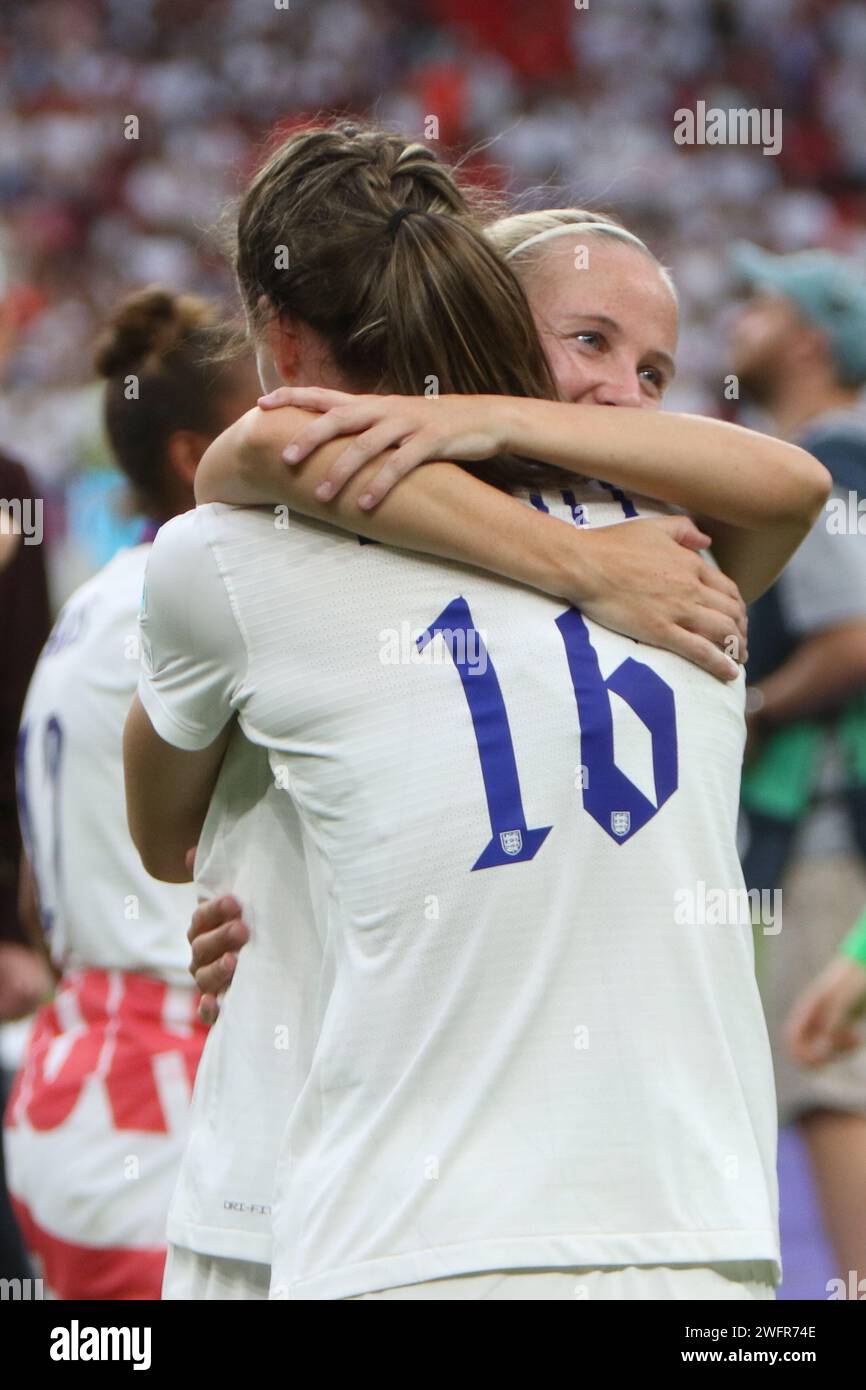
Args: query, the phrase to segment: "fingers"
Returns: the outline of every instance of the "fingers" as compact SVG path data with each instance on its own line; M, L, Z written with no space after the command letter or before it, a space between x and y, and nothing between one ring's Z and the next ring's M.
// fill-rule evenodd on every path
M714 565L701 561L695 573L701 586L698 613L689 613L689 620L678 619L680 625L709 638L726 649L726 654L742 662L746 660L748 624L747 610L737 585ZM662 529L678 544L689 550L703 549L709 538L687 516L648 522ZM716 619L709 618L706 610L714 610L721 615L726 615L727 628L721 627Z
M679 620L679 625L709 640L724 653L726 659L734 663L734 670L739 669L736 665L744 639L740 631L728 613L719 611L715 608L701 603Z
M814 1001L807 1001L793 1009L784 1031L784 1038L789 1053L795 1062L806 1067L820 1067L840 1055L861 1046L863 1042L863 1030L851 1021L846 1021L841 1010L832 1001L820 997Z
M702 581L708 586L735 599L745 612L746 606L739 589L735 582L716 566L704 562L701 571Z
M705 549L711 542L710 537L698 528L689 517L682 517L651 523L663 527L676 541L687 549L698 550ZM736 604L744 627L743 635L745 639L746 607L736 583L715 565L704 562L699 573L703 584L731 598Z
M844 1025L833 1031L825 1031L812 1036L794 1036L789 1043L789 1050L795 1061L806 1067L815 1068L825 1065L840 1056L861 1046L863 1042L863 1032L852 1025Z
M736 583L716 566L708 563L703 563L700 572L701 581L707 593L705 599L708 605L729 613L734 624L731 632L739 635L740 649L737 659L743 664L747 660L748 618L747 607Z
M787 1040L788 1050L793 1060L801 1066L809 1068L819 1067L827 1063L839 1052L848 1049L841 1045L843 1033L835 1033L825 1026L821 1025L820 1030L811 1031L808 1022L803 1028L791 1034Z
M198 1014L201 1022L208 1026L212 1026L216 1021L219 1011L219 1006L218 1001L215 995L202 995L199 1003Z
M219 959L223 952L240 950L249 940L250 933L245 923L239 919L234 919L228 922L197 935L191 942L191 972L197 979L197 973L202 967L210 965Z
M188 941L193 942L200 934L208 932L234 919L242 919L242 909L236 898L230 895L207 900L193 912L187 935Z
M692 519L686 516L666 518L657 521L653 518L653 523L666 530L676 542L689 549L696 551L707 549L712 543L711 537L696 526Z
M236 969L238 958L233 952L227 951L211 964L201 966L193 972L193 977L199 990L204 994L218 994L228 988Z
M318 447L342 435L359 433L369 428L374 422L369 406L356 404L338 406L316 416L302 429L289 446L283 450L282 457L286 463L293 464L302 460Z
M273 409L291 405L308 410L326 411L338 406L352 403L356 398L349 393L325 388L284 386L276 389L259 397L257 403L261 409Z
M328 500L339 492L348 480L365 464L402 440L406 432L406 424L392 418L379 421L375 426L365 429L339 456L315 491L319 500Z
M193 846L187 850L184 861L187 871L192 875L194 872L194 864L197 846Z
M861 1029L855 1024L853 1016L858 1013L866 1001L866 978L860 965L838 953L816 979L793 1004L784 1027L785 1044L794 1060L804 1066L819 1066L860 1045L863 1041Z
M689 660L721 681L727 682L736 678L740 668L711 640L682 626L674 625L663 634L663 644L665 648Z
M701 596L701 605L704 610L709 610L719 615L725 627L722 644L727 654L742 664L746 661L748 654L748 624L746 610L741 601L715 588L703 585ZM700 620L695 628L708 636L713 635ZM703 613L698 616L703 619Z
M790 1054L798 1064L808 1067L817 1067L827 1063L836 1056L858 1046L862 1040L860 1031L848 1018L848 1002L838 988L828 988L819 982L792 1007L784 1028L784 1040Z
M807 999L794 1006L784 1027L784 1041L789 1053L794 1061L801 1065L810 1066L818 1065L828 1056L830 1025L830 1019L827 1009L813 999Z
M698 575L702 588L701 601L718 612L726 614L732 623L745 637L747 628L747 611L745 605L739 596L708 582L710 572L709 567L703 567Z
M431 461L437 453L426 440L423 434L419 433L393 452L383 464L369 484L365 492L358 499L358 505L361 509L370 510L381 502L397 482L422 463Z

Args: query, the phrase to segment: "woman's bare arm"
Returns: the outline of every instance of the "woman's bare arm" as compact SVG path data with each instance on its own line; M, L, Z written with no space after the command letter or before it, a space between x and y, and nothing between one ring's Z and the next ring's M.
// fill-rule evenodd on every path
M831 479L827 469L807 452L787 442L732 424L698 416L502 398L514 423L508 433L509 449L681 507L712 528L714 553L720 565L735 581L748 602L766 589L811 529L830 491Z
M123 751L128 825L131 837L140 855L144 868L155 878L171 882L189 882L193 875L187 863L188 847L197 843L232 728L230 722L211 745L202 750L186 751L165 742L156 732L137 694L133 700L124 728Z
M745 645L744 609L735 585L695 553L710 542L686 517L581 530L536 510L478 480L454 463L414 469L373 512L360 510L356 501L383 463L383 454L372 458L358 470L333 501L320 501L315 491L346 444L337 439L316 449L299 465L288 469L281 458L284 447L310 423L308 412L289 408L277 411L251 410L217 439L205 453L196 477L196 501L245 505L283 503L298 512L371 539L481 568L566 600L602 624L640 640L673 650L722 679L731 679L737 670L721 649L730 650L729 637L736 636L741 653Z
M448 395L440 398L356 395L315 388L282 388L263 400L270 405L296 405L317 411L294 442L298 457L340 435L352 435L324 479L336 493L369 457L395 445L369 483L370 506L380 502L394 482L428 459L479 460L501 453L520 454L684 508L702 524L710 520L716 559L750 600L766 589L810 529L830 488L830 476L819 462L795 445L731 424L696 416L509 397Z

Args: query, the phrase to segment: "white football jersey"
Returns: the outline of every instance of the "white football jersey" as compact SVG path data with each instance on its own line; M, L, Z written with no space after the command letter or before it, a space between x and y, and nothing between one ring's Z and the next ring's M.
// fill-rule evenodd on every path
M200 1253L268 1263L271 1257L271 1221L275 1162L285 1120L309 1070L318 1026L316 983L323 959L308 884L300 819L290 799L274 783L265 749L253 745L236 729L227 751L197 847L195 883L204 898L232 892L240 900L251 937L241 952L231 986L222 998L219 1019L210 1030L196 1075L188 1142L168 1219L168 1241Z
M268 751L275 789L290 798L299 816L322 962L306 983L311 1065L299 1093L275 1097L286 1124L275 1183L272 1297L329 1298L487 1269L767 1260L778 1264L774 1086L748 921L707 916L708 893L743 893L734 833L744 736L743 677L726 686L680 658L601 628L562 602L463 567L371 544L302 518L281 529L270 511L213 505L173 520L158 535L149 564L140 694L161 737L182 747L206 747L234 710L246 736ZM530 498L568 524L603 525L663 510L600 484ZM250 1002L246 1026L255 1037L255 1006Z
M193 886L161 883L146 873L129 835L123 786L122 733L139 675L138 616L149 544L121 550L101 571L80 587L64 605L37 663L25 701L18 743L18 793L23 836L34 871L43 924L54 963L63 971L91 967L149 974L177 986L192 988L186 932L196 900Z

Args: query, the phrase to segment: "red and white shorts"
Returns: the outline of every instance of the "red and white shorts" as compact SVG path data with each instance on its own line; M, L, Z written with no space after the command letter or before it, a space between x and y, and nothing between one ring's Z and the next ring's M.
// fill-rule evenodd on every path
M17 1220L49 1294L59 1299L159 1299L164 1266L166 1217L187 1136L192 1085L207 1031L197 1018L198 996L194 989L173 987L148 976L87 968L65 976L52 1003L39 1011L7 1108L4 1124L7 1183Z

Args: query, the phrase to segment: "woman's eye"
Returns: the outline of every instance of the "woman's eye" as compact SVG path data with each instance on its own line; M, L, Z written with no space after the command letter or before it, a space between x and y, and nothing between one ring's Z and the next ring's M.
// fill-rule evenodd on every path
M665 381L663 375L657 368L651 367L642 368L640 375L652 385L657 391L662 392L665 387Z
M572 335L575 340L593 347L601 347L603 340L602 334L591 331L583 331Z

